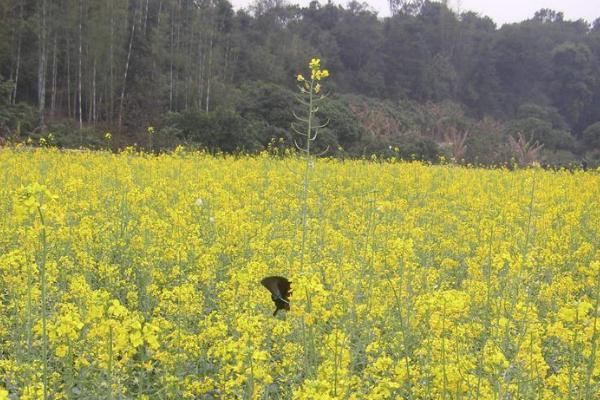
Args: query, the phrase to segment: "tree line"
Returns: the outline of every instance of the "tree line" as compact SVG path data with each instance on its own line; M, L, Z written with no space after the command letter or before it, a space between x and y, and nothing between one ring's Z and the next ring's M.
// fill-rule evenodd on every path
M326 89L332 94L322 106L321 119L330 121L321 138L335 155L368 155L373 153L435 160L441 155L476 162L492 163L504 161L521 153L556 163L576 161L600 162L600 18L592 22L566 20L561 12L543 9L526 21L498 26L491 19L468 11L459 13L438 2L391 0L392 17L381 18L365 3L352 2L345 6L313 2L305 8L275 0L259 0L246 10L234 11L228 0L0 0L0 136L7 138L42 137L51 131L59 146L102 145L104 132L111 132L114 146L147 142L147 126L157 127L153 148L189 143L220 151L256 151L266 148L275 140L289 145L296 76L311 57L318 56L332 73Z

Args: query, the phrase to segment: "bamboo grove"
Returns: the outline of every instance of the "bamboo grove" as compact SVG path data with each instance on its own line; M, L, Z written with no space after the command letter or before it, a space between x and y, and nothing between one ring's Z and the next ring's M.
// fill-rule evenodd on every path
M14 84L10 99L12 103L25 99L36 102L43 117L47 111L49 118L68 117L77 120L79 124L101 122L122 125L125 113L149 112L159 106L162 110L209 109L211 105L211 92L222 83L231 81L232 70L229 66L235 62L235 53L226 24L230 24L233 12L228 2L216 2L135 0L130 2L115 0L43 1L11 0L3 3L3 33L7 39L2 54L2 74ZM138 104L142 97L136 94L145 79L150 79L160 86L150 102Z

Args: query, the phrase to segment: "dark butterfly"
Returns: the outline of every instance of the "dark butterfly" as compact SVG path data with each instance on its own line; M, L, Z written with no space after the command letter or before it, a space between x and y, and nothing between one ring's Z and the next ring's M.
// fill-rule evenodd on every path
M286 278L278 276L270 276L261 280L261 284L267 288L271 293L271 297L274 302L276 306L276 310L274 311L273 316L275 316L280 309L290 310L289 297L291 293L290 286L291 288L291 282L286 279Z

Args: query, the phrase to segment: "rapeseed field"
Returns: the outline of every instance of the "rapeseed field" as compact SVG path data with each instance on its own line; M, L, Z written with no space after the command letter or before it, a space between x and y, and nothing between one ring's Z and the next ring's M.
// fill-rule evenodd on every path
M310 164L308 191L303 191L305 160L292 156L218 156L180 151L158 156L124 153L7 149L0 151L0 399L600 399L600 175L597 171L489 170L413 162L316 160ZM292 281L291 310L272 315L274 304L260 280L269 275L281 275Z

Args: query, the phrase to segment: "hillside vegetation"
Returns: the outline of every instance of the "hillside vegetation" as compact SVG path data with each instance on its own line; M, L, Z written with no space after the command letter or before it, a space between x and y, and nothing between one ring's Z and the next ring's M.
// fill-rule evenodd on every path
M557 11L543 9L524 22L498 26L489 18L467 11L457 13L438 1L392 1L393 16L381 19L364 3L351 2L345 7L314 2L304 8L272 0L260 0L247 10L234 11L227 0L1 0L0 7L0 133L1 141L37 141L52 132L54 143L64 147L101 147L105 132L112 133L114 149L135 143L148 147L147 126L156 127L153 149L173 148L182 143L227 152L262 150L274 139L290 147L290 127L295 75L308 58L318 56L332 72L327 105L323 103L321 119L332 121L322 133L334 155L359 157L372 154L389 155L389 148L398 147L402 157L437 161L439 156L492 165L507 162L518 152L511 143L522 133L525 144L543 144L535 156L541 162L564 165L573 162L597 165L600 161L600 21L568 21Z

